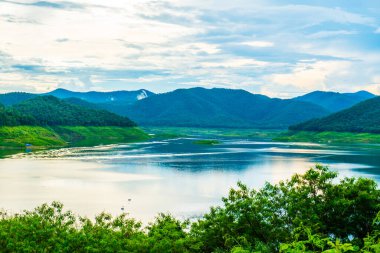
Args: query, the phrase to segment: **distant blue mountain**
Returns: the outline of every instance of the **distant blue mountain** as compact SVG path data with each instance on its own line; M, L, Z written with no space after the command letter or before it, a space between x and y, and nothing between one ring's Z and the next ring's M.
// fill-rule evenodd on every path
M29 93L19 92L10 92L12 93L0 94L0 104L4 105L5 106L12 106L12 105L20 103L24 101L35 97L39 95Z
M354 105L365 100L375 97L375 95L366 91L361 91L354 93L343 93L333 92L315 91L299 97L294 98L294 100L308 102L313 103L319 105L323 107L327 110L331 112L335 112L352 107Z
M64 89L57 89L43 95L51 95L61 99L73 98L77 98L92 103L102 104L107 103L130 104L150 96L154 95L154 93L144 89L133 91L123 91L101 92L92 91L88 92L76 92Z

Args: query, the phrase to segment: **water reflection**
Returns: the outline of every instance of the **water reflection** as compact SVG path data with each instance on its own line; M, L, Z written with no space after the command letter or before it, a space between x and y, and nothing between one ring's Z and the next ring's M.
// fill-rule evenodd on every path
M12 211L32 208L39 204L55 200L62 201L69 208L81 214L91 216L104 210L109 211L114 214L120 213L122 207L134 217L147 221L159 212L170 212L177 216L184 217L196 216L206 211L212 205L221 204L221 197L228 194L228 189L235 186L237 180L259 189L266 181L275 182L288 178L293 174L303 172L316 163L329 164L332 169L340 171L343 176L369 176L380 182L380 150L345 146L331 146L310 144L280 143L227 140L222 140L222 144L213 146L193 144L194 139L172 139L174 140L141 143L128 145L113 145L90 148L72 148L17 155L9 159L0 160L0 202L2 206Z

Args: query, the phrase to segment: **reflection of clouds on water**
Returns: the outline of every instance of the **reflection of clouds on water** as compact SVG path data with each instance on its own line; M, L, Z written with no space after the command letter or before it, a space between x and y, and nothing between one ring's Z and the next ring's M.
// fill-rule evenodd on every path
M332 169L342 172L342 176L355 176L360 175L371 176L379 181L380 169L379 150L367 150L347 147L339 148L326 145L317 145L244 141L223 140L219 145L193 145L194 139L183 139L179 138L168 141L147 142L133 144L101 146L92 148L68 148L36 152L31 154L16 155L11 159L0 160L0 203L6 208L17 210L33 207L41 203L56 200L62 201L69 208L79 213L91 216L104 210L118 214L122 205L134 217L147 221L159 212L170 212L178 216L187 217L197 215L208 210L211 205L221 204L221 197L227 195L229 188L236 187L237 180L258 189L267 181L274 183L287 178L296 173L301 173L318 163L330 165ZM133 199L127 206L128 199Z

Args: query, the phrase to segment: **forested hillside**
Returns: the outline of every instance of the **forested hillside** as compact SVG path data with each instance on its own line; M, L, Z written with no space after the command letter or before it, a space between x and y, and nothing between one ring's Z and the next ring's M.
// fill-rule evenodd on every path
M37 121L32 116L26 115L23 114L15 110L10 108L6 108L2 105L0 103L0 126L8 126L29 125L37 125Z
M102 110L95 110L72 104L70 104L55 97L51 96L38 96L38 97L27 100L12 107L14 110L23 115L29 115L36 119L38 125L43 125L54 126L58 125L71 126L127 126L125 127L135 126L135 123L127 118Z
M290 130L294 130L315 131L319 132L324 131L349 132L357 132L380 133L380 97L376 97L360 103L348 109L338 112L326 117L318 119L314 119L300 124L295 125L290 127Z

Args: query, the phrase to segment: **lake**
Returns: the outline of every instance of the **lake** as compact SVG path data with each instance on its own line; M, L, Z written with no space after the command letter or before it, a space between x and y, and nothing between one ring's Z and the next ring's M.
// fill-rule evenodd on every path
M210 206L221 204L221 197L227 195L229 188L234 187L239 180L251 187L258 188L264 185L265 181L274 183L288 178L295 173L300 173L318 163L330 166L334 170L339 171L341 176L363 176L372 178L380 183L380 146L367 146L363 145L343 146L323 145L303 143L287 143L256 141L233 139L221 139L221 144L213 145L204 145L194 144L195 138L178 138L169 140L148 142L124 145L114 145L89 148L70 148L15 155L0 161L0 205L6 210L13 212L33 208L40 204L57 200L64 203L65 207L81 215L92 217L102 211L107 211L113 214L121 214L121 207L132 216L146 222L150 220L159 212L169 212L180 218L196 217L207 211Z

